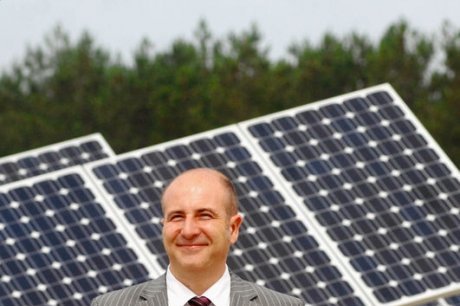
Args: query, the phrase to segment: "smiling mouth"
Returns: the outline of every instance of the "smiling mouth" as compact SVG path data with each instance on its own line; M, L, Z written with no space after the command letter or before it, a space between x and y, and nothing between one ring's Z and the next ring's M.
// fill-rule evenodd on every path
M177 244L178 247L184 247L188 248L193 247L203 247L208 245L206 244Z
M192 251L197 250L199 250L207 246L207 244L179 244L176 246L180 248L180 249Z

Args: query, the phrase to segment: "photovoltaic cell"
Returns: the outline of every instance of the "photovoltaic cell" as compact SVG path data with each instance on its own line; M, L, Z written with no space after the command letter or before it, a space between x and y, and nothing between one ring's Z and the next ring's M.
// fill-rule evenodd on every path
M225 173L234 181L239 197L241 211L244 215L244 226L237 243L232 250L228 263L232 270L243 277L279 291L300 296L310 305L365 305L343 273L331 259L319 241L311 234L298 209L289 205L289 200L269 176L269 171L258 161L251 148L240 135L236 127L230 127L125 154L112 159L87 165L92 171L101 187L107 192L107 196L113 200L150 251L152 257L165 269L169 263L162 244L160 220L162 216L160 199L163 188L172 179L185 170L198 167L212 167Z
M48 305L88 305L93 297L104 292L147 280L153 274L138 256L139 252L132 247L131 241L117 225L112 215L103 204L83 171L80 167L74 167L28 180L0 186L0 240L2 241L0 249L0 306Z
M267 157L277 176L307 209L316 226L323 231L352 273L356 274L375 300L372 304L402 304L429 296L432 292L459 290L460 278L460 217L460 190L459 173L389 85L374 88L256 119L241 124L248 137L258 144L259 153Z
M100 134L94 134L71 140L22 153L1 158L0 161L0 185L16 181L65 168L105 158L114 155L112 150Z

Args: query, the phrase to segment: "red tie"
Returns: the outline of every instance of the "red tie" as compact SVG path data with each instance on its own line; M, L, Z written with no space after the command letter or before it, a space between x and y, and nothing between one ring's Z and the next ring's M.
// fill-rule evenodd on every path
M188 303L189 306L209 306L211 303L211 301L207 298L204 296L200 296L202 297L195 297L189 300Z

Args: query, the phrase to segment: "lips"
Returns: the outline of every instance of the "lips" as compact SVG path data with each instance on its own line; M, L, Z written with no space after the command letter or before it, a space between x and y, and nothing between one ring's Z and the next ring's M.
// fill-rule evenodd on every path
M179 247L191 248L194 247L203 247L209 245L205 243L195 243L193 244L175 244Z
M183 250L192 251L198 251L208 246L208 244L206 243L177 243L176 246L181 249Z

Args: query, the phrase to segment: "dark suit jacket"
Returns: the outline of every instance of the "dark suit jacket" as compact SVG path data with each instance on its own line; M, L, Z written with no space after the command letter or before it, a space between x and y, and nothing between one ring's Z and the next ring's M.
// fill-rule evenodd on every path
M167 299L166 278L164 274L156 279L99 296L92 301L91 306L167 306ZM243 280L235 274L231 273L231 282L230 305L233 306L291 306L304 306L305 304L300 299L271 290L248 281Z

